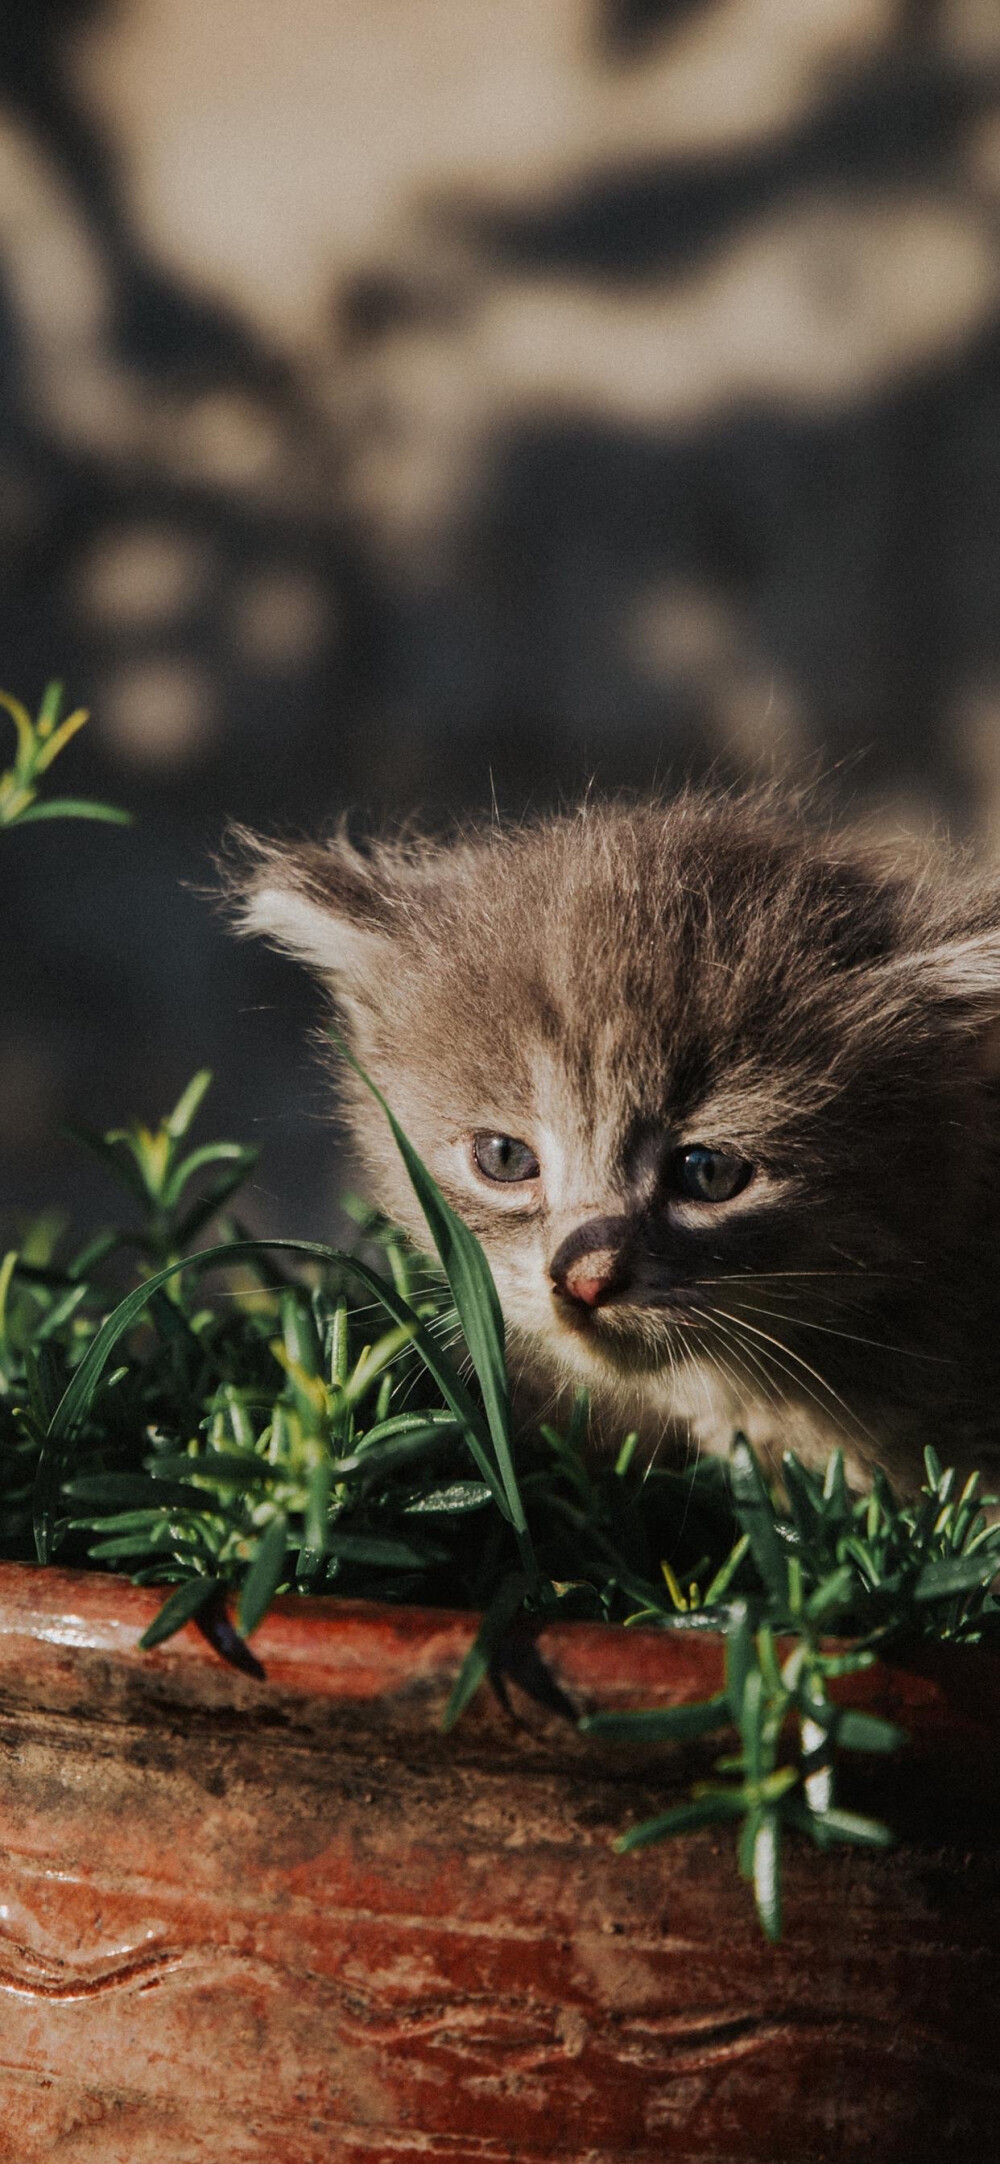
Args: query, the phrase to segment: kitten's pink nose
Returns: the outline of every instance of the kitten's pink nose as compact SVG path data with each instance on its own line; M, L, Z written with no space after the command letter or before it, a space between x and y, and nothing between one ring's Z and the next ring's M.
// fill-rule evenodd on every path
M560 1288L573 1298L589 1307L595 1306L607 1295L613 1281L616 1257L605 1251L582 1256L578 1265L567 1273Z
M556 1291L584 1307L593 1308L609 1297L621 1281L623 1237L626 1228L620 1220L604 1219L580 1227L561 1244L550 1265L550 1274Z

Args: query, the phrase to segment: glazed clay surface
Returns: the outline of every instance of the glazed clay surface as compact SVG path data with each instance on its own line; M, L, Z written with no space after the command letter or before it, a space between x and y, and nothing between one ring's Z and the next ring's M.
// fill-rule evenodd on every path
M470 1616L327 1601L281 1601L253 1641L268 1673L264 1683L225 1667L192 1626L151 1656L137 1650L160 1596L107 1577L1 1565L0 1582L0 2157L14 2164L403 2164L862 2164L922 2164L952 2144L991 2156L1000 2096L1000 1873L998 1869L1000 1664L973 1650L854 1678L850 1697L901 1721L913 1739L901 1759L858 1768L851 1800L889 1815L902 1837L891 1854L789 1852L784 1942L763 1942L725 1828L621 1858L610 1849L614 1832L675 1796L702 1764L687 1749L639 1753L582 1739L558 1710L684 1702L720 1687L719 1640L568 1624L516 1642L501 1693L484 1690L452 1737L440 1734L441 1707L476 1626Z

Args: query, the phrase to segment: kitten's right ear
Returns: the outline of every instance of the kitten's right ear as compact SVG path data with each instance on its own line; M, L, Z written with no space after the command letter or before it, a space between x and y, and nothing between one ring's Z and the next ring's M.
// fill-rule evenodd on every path
M220 868L235 928L246 936L258 936L309 965L336 990L349 991L364 981L376 958L376 950L391 938L399 909L383 864L363 856L341 833L325 844L281 844L236 827L230 829Z

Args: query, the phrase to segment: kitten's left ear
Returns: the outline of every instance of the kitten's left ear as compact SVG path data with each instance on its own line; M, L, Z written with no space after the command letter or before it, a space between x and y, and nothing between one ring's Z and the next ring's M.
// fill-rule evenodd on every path
M370 859L354 848L342 833L325 844L287 844L269 841L234 826L227 835L227 850L219 866L237 930L260 937L312 967L341 997L355 995L378 964L398 928L401 899L388 850Z
M979 1046L981 1071L990 1078L1000 1078L1000 926L990 926L959 934L932 946L899 956L884 968L899 989L915 990L945 1012L967 1036L972 1036Z

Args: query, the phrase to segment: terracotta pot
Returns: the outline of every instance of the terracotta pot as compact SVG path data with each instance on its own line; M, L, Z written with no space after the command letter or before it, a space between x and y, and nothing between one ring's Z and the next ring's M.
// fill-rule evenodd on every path
M469 1616L328 1601L281 1601L254 1641L268 1671L263 1684L224 1666L192 1627L152 1656L136 1649L160 1596L105 1577L0 1565L0 2084L0 2156L17 2164L328 2164L500 2164L612 2164L854 2164L939 2159L949 2143L982 2160L995 2154L1000 2064L1000 1907L996 1762L1000 1662L969 1649L914 1670L880 1667L853 1681L851 1698L899 1718L913 1739L905 1758L860 1769L861 1801L893 1818L903 1837L890 1855L797 1848L788 1856L785 1941L774 1949L761 1939L725 1830L619 1858L610 1837L692 1774L691 1752L600 1749L538 1700L561 1693L579 1709L687 1701L719 1687L719 1640L568 1625L520 1641L502 1701L484 1691L452 1738L440 1735L440 1709L475 1625Z

